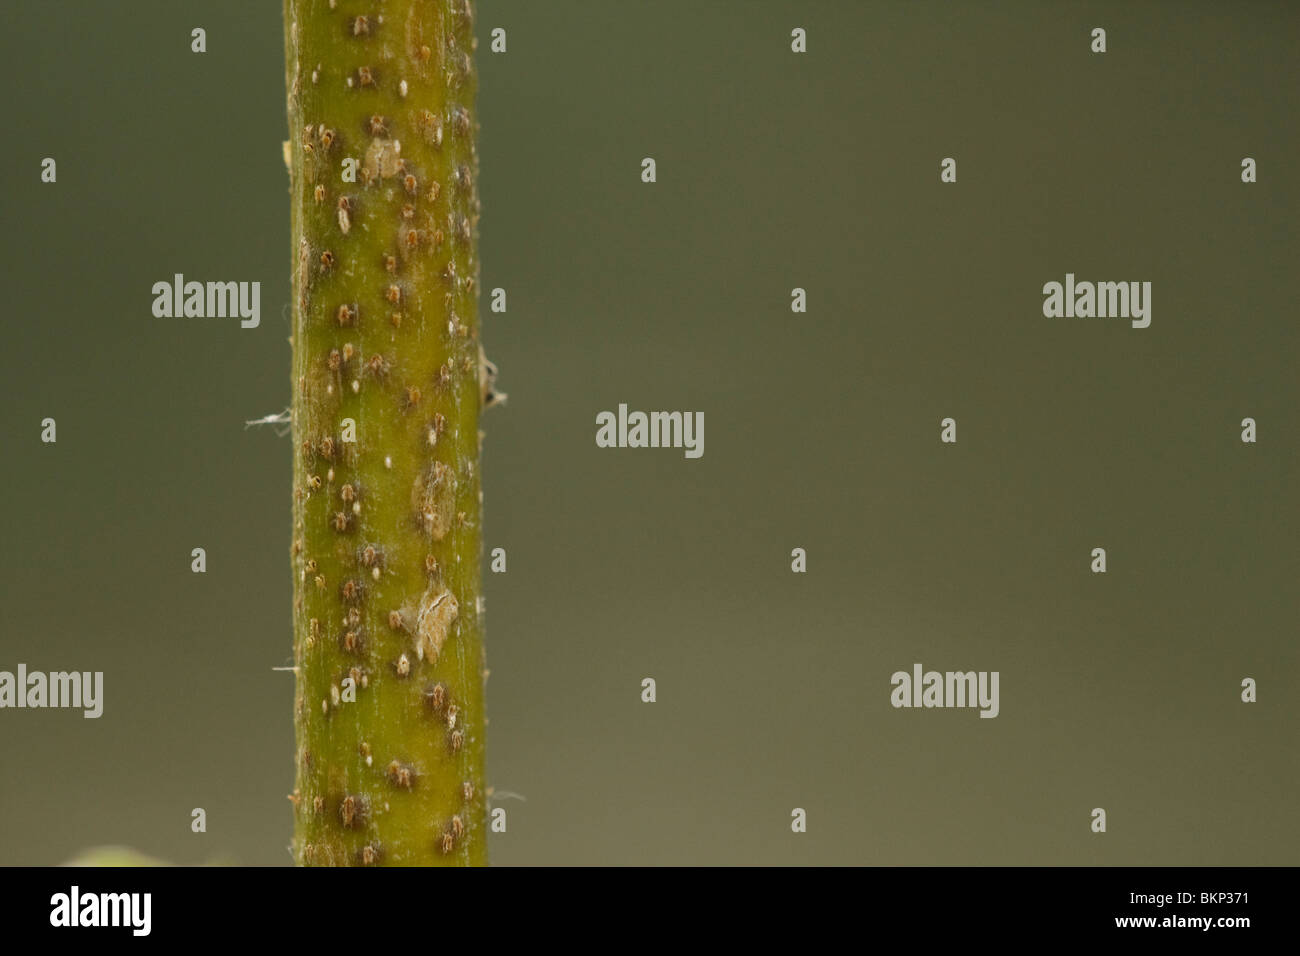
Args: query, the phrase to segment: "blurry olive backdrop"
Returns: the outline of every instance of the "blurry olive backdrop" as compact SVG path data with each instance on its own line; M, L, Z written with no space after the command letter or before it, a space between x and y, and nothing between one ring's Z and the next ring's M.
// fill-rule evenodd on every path
M507 314L484 313L484 339L510 403L485 415L486 546L508 549L508 574L487 574L489 774L509 824L490 844L495 863L1298 864L1297 743L1297 312L1300 5L1281 3L520 2L479 4L482 288L508 290ZM5 278L0 669L104 671L104 716L88 721L77 711L0 710L0 863L58 863L90 845L121 844L179 863L289 864L292 681L290 625L290 439L245 423L288 405L290 252L281 4L19 1L8 4L4 44L3 255ZM1002 714L891 708L889 675L918 661L930 670L999 670ZM262 323L153 317L151 285L180 271L189 279L262 282ZM619 407L705 412L705 452L597 449L595 415ZM1152 281L1152 323L1043 317L1041 287L1069 272L1081 280ZM958 444L940 443L940 419L956 418ZM1093 547L1107 548L1108 573L1089 572ZM1094 26L1107 28L1108 53L1089 52ZM1092 808L1108 810L1108 833L1090 833ZM488 52L493 27L507 29L507 53ZM1244 156L1257 159L1259 183L1239 181ZM39 441L42 418L57 419L57 445ZM642 677L657 679L658 703L640 702ZM940 183L942 158L957 159L958 183ZM192 548L207 549L207 574L190 573ZM1242 678L1258 680L1258 703L1240 702ZM808 313L791 314L792 288L807 289ZM40 182L42 158L57 159L57 184ZM1258 444L1240 442L1245 416L1258 421ZM792 28L807 30L807 54L790 52ZM206 808L207 833L190 833L193 807ZM657 184L641 183L642 158L657 160ZM790 572L794 547L807 549L807 574ZM791 833L792 808L807 810L807 833ZM208 52L191 53L190 29L202 26Z

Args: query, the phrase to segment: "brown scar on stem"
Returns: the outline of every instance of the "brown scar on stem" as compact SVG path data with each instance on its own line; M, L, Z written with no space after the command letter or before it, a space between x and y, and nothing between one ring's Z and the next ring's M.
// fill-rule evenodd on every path
M431 588L425 592L416 616L416 647L417 655L422 661L426 656L431 661L437 661L441 649L458 614L458 602L447 588Z
M410 790L415 786L416 774L414 769L411 765L392 760L386 769L386 774L389 781L395 788Z
M348 794L340 801L339 816L343 826L349 829L356 829L364 824L368 813L368 801L364 795Z
M349 654L359 654L364 652L365 648L365 636L364 629L359 629L353 630L346 630L341 633L340 638L340 649Z
M376 173L382 179L392 177L398 174L401 165L400 160L400 141L388 139L381 139L376 137L372 139L365 155L365 164L368 169Z
M344 604L353 604L361 602L365 596L363 587L354 579L349 579L343 583L340 588L340 596Z
M427 707L437 715L441 715L447 703L448 693L445 685L440 682L426 688L423 692L423 697Z
M435 462L418 476L412 488L412 507L426 533L436 540L441 540L452 526L455 502L455 478L451 469L442 462Z

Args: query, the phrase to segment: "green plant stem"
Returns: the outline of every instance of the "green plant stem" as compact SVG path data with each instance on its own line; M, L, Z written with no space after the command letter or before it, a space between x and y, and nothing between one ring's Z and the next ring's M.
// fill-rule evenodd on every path
M470 865L486 863L481 506L479 459L483 367L478 328L477 173L473 11L467 0L284 0L293 240L293 537L296 765L294 856L303 865Z

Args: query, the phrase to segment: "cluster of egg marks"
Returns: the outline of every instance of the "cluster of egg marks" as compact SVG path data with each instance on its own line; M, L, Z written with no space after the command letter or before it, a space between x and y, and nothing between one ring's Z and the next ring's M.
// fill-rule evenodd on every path
M314 823L298 851L301 863L329 865L385 863L380 821L393 802L419 789L428 769L395 741L357 741L354 765L341 769L313 752L304 741L335 742L330 725L378 685L409 698L453 765L465 771L466 707L444 680L427 679L447 640L455 635L463 604L448 586L436 552L474 522L457 502L481 493L472 455L461 455L457 468L437 459L444 445L458 446L463 395L479 395L485 367L477 331L475 232L479 214L473 121L458 95L472 92L473 19L468 0L414 5L400 23L381 12L345 16L329 3L336 31L330 65L303 62L296 19L289 38L298 56L289 109L301 122L297 190L304 200L295 277L297 372L294 418L302 439L295 464L296 669L298 681L299 786L291 796L297 815ZM449 855L467 846L480 805L470 778L457 785L460 809L429 823L431 849ZM403 529L424 545L388 541L392 524L369 518L377 500L389 507L396 497L409 512ZM407 494L396 495L392 478L395 461L423 461ZM394 565L418 550L422 591L393 598L413 569ZM393 408L398 423L366 419L364 408ZM340 97L312 95L332 83L346 105L335 109ZM474 594L467 613L476 623L482 599ZM436 350L446 357L432 368L428 357Z

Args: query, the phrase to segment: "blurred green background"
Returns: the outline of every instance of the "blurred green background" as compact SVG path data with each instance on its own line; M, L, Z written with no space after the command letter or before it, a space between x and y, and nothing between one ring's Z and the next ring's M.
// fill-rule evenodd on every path
M1297 411L1298 5L1285 3L481 3L478 23L482 287L508 289L508 314L485 313L484 337L510 404L485 416L486 548L507 548L509 573L487 574L489 773L509 820L490 848L497 864L1297 864ZM85 847L116 842L171 861L288 865L292 769L290 660L290 439L243 424L289 404L289 228L280 4L15 1L6 15L3 246L7 290L0 668L104 670L105 716L50 710L0 711L0 864L59 863ZM928 668L1001 671L1001 715L891 708L889 675L918 661ZM151 285L178 272L194 279L262 282L262 326L243 331L234 320L153 318ZM595 414L619 406L705 412L705 454L596 448ZM1153 322L1043 318L1041 286L1069 272L1084 280L1151 280ZM1107 28L1109 53L1089 52L1091 27ZM1107 548L1109 573L1089 573L1091 548ZM1238 440L1244 416L1259 421L1259 444ZM957 158L958 183L940 184L939 161ZM491 28L507 29L508 53L488 52ZM1259 183L1240 183L1242 157L1258 160ZM958 420L958 444L939 443L943 417ZM1259 681L1259 703L1239 702L1244 676ZM790 573L793 547L808 549L808 574ZM58 184L39 182L44 156L57 158ZM207 549L208 573L190 573L191 548ZM190 833L191 808L207 809L208 833ZM790 833L791 808L807 809L808 833ZM807 29L808 54L789 52L793 27ZM45 416L58 419L58 444L39 442ZM793 287L808 290L807 315L789 311ZM189 52L194 26L207 29L207 54ZM644 156L657 159L658 183L639 181ZM658 703L640 703L644 676L658 681ZM1110 815L1104 837L1088 829L1096 806Z

